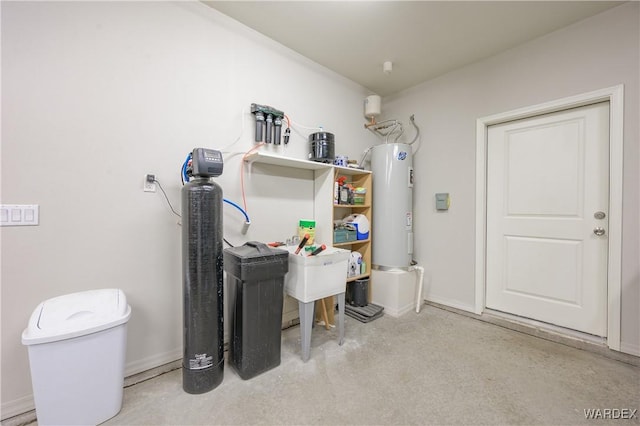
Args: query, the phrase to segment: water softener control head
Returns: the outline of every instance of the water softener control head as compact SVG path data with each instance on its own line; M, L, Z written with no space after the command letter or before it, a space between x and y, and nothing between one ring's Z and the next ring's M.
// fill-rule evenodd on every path
M221 151L203 148L195 148L192 153L192 176L211 177L216 177L221 175L223 170L223 159Z

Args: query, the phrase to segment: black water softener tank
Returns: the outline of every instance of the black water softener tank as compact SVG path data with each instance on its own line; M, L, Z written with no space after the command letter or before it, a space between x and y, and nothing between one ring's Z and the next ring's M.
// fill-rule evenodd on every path
M197 148L193 150L191 173L195 179L184 185L181 192L182 204L182 249L183 297L183 388L187 393L198 394L212 390L223 381L224 367L223 294L223 242L222 211L223 193L221 187L209 179L221 175L223 164L220 151Z

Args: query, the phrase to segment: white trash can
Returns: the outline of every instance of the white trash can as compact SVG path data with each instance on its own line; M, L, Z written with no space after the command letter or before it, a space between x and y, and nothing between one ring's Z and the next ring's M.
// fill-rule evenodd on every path
M32 314L27 327L22 334L22 342L28 349L37 420L39 425L97 425L116 415L122 407L126 340L126 326L132 312L121 289L101 289L70 294L50 299L39 304Z

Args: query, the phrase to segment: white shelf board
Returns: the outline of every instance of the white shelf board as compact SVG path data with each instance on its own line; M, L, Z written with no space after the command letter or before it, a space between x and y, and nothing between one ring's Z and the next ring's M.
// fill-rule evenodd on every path
M253 162L295 168L311 170L327 170L333 168L337 170L340 174L349 175L353 175L365 173L373 173L369 170L365 170L347 167L335 166L331 164L317 162L301 159L281 156L266 152L257 151L257 152L252 153L245 158L245 161L250 163Z
M287 167L311 170L328 170L334 167L333 165L329 164L293 158L280 156L265 152L258 152L260 151L249 154L244 160L251 163L254 162Z
M354 175L366 173L372 173L372 171L368 170L354 168L348 167L337 166L333 166L338 172L339 174L348 175Z

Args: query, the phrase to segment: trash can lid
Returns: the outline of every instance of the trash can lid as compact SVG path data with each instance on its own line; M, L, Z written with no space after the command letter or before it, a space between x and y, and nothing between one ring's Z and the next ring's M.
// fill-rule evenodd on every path
M243 281L252 281L256 280L261 281L284 277L288 271L288 251L285 250L272 248L263 243L254 241L250 241L241 246L225 249L223 253L224 269L226 273Z
M126 296L121 289L100 289L74 293L52 298L40 303L32 313L27 327L22 334L22 344L27 345L40 344L73 338L101 331L127 322L131 313L131 308L127 303Z
M288 251L281 249L273 248L264 243L255 241L249 241L243 245L225 249L224 251L224 255L231 256L237 263L247 264L268 261L273 261L273 259L282 258L286 260L288 257Z

